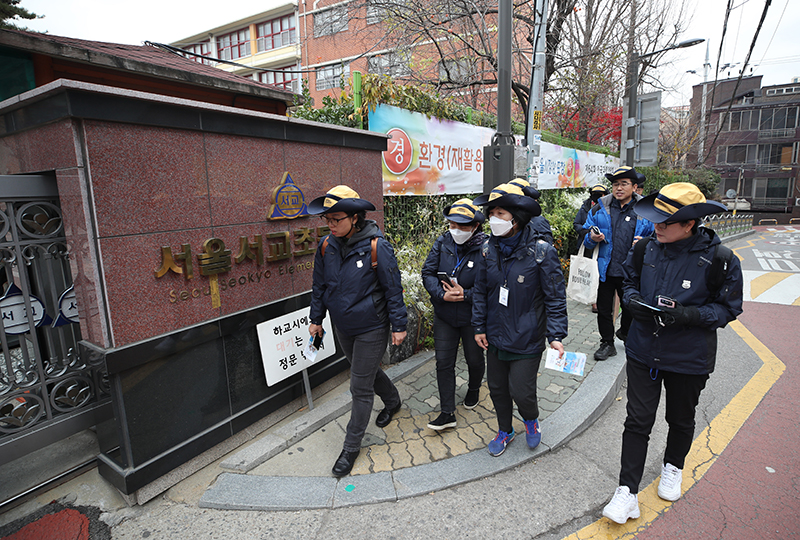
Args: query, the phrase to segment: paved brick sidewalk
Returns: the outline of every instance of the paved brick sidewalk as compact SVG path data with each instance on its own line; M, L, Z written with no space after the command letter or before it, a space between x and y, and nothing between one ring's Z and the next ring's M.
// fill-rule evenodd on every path
M363 450L351 474L355 475L396 470L449 458L485 448L497 433L497 421L485 381L482 387L478 406L472 410L465 409L462 404L467 387L467 372L463 352L460 348L456 369L457 427L439 432L427 428L427 424L439 414L439 401L434 360L397 384L404 406L384 430L370 428L362 444ZM540 420L544 420L573 394L594 365L593 353L599 342L595 316L587 305L568 301L569 334L564 344L566 350L587 353L587 362L584 376L580 377L545 369L543 360L538 379L538 395L540 410ZM519 433L526 432L521 418L515 410L514 429ZM348 412L338 423L345 425L350 416Z
M463 353L460 349L456 367L457 428L436 432L426 425L440 413L435 364L433 357L417 369L395 382L404 404L387 428L379 429L371 421L362 443L363 449L352 471L352 476L392 471L435 462L485 449L497 433L497 423L486 383L482 385L478 407L471 410L465 409L462 404L467 387L467 371ZM593 354L599 343L599 335L596 329L596 317L588 306L568 301L569 334L564 343L566 350L587 353L587 361L583 377L565 374L541 367L538 379L538 394L540 410L540 420L544 420L575 393L595 365ZM346 412L303 440L286 449L280 455L249 473L261 476L282 475L324 475L338 453L350 415ZM519 433L525 433L522 420L515 411L514 429ZM325 468L312 461L311 454L325 461ZM376 411L383 405L376 399ZM319 451L328 448L328 455ZM306 449L315 449L310 454Z

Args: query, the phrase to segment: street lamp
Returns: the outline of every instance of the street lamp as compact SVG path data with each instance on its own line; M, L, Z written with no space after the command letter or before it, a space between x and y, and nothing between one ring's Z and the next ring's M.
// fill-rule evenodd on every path
M675 49L690 47L706 41L700 37L683 41L669 46L663 49L640 55L634 50L631 51L631 60L628 67L628 116L625 127L627 128L626 147L626 157L625 162L627 166L633 167L635 158L635 148L637 113L637 91L639 71L639 64L641 59L648 58L661 53Z

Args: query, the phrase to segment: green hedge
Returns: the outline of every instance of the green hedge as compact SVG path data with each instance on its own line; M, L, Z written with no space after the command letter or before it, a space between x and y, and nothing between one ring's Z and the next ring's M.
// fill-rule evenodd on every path
M422 283L421 274L422 266L435 240L448 229L443 213L444 208L460 198L476 198L478 194L468 195L419 196L385 196L384 201L385 233L394 246L404 288L404 300L408 309L419 314L420 326L417 339L417 348L433 348L432 334L433 312L429 296ZM540 201L545 216L553 229L555 244L566 274L569 266L569 256L577 250L577 236L574 232L572 224L579 205L588 196L586 189L544 190ZM484 231L489 232L487 224Z

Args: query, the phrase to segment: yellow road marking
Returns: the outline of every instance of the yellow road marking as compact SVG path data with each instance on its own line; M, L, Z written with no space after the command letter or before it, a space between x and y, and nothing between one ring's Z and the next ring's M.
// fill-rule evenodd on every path
M737 248L732 249L733 253L741 260L739 261L744 261L744 257L738 253L738 251L747 248L752 247L756 244L754 240L748 240L746 245L741 246ZM763 240L766 238L763 234L755 240Z
M785 365L739 321L733 321L730 325L763 362L762 366L746 385L712 421L706 429L696 438L688 455L684 467L683 485L684 491L699 481L726 447L768 391L780 377L785 370ZM602 539L630 539L647 528L656 519L673 505L657 496L658 479L639 492L640 518L628 521L625 525L619 525L605 518L599 520L568 536L563 540Z
M751 280L750 287L750 295L751 299L754 299L782 281L793 275L792 273L773 272L769 272Z

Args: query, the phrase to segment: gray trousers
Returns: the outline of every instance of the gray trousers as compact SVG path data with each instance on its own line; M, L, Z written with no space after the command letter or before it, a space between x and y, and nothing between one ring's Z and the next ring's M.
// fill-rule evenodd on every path
M383 328L371 331L355 336L349 336L336 332L340 344L351 366L350 390L352 397L352 409L342 450L352 452L360 450L362 441L372 412L375 393L381 398L386 408L393 408L400 404L400 396L395 386L379 366L387 347L390 333L388 325Z

